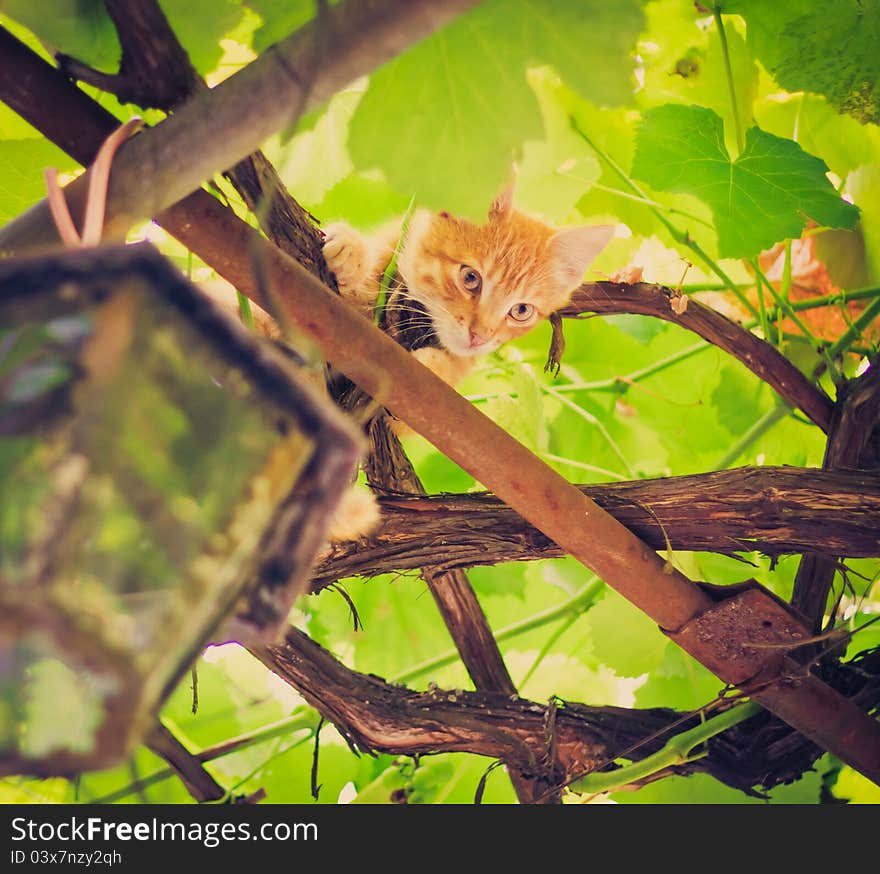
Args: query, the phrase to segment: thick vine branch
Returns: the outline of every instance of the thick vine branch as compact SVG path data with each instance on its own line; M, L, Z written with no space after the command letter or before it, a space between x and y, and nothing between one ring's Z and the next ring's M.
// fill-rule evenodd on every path
M197 802L218 801L226 795L226 791L205 768L202 762L187 750L176 736L162 722L157 722L145 740L145 745L153 752L165 760L182 781Z
M624 313L650 315L675 323L697 334L739 360L762 380L766 382L790 405L801 409L807 417L827 433L829 429L833 404L830 398L772 346L720 313L692 298L688 298L686 311L679 314L673 310L670 301L675 293L667 287L643 283L629 284L602 282L585 284L575 293L569 306L560 311L563 316L578 317L585 313L608 314Z
M730 554L755 550L771 556L796 553L820 553L853 557L880 557L880 474L866 471L825 471L788 467L749 468L631 482L581 486L581 490L653 548ZM559 557L565 553L555 544L491 494L467 494L414 497L392 494L381 497L383 525L370 539L332 544L313 575L313 590L346 576L371 576L433 564L438 570Z
M530 778L546 792L554 793L567 779L607 763L610 758L677 720L674 712L663 709L636 711L614 708L590 708L567 704L557 711L552 738L548 734L548 706L499 693L454 691L416 692L387 683L379 677L353 672L300 631L291 628L283 644L250 650L260 661L292 685L336 727L354 748L363 751L410 755L445 752L468 752L503 760ZM639 749L638 757L648 754L657 744L651 741Z
M623 754L636 761L660 749L669 737L700 723L698 714L680 714L664 708L634 709L589 706L565 701L557 709L551 733L547 705L496 693L435 690L421 693L349 669L302 632L292 628L281 645L250 649L253 655L297 690L337 727L353 748L370 753L379 752L406 755L461 751L506 760L552 795L570 778L609 764ZM736 728L709 742L709 756L686 766L686 771L701 770L747 793L757 784L767 788L799 778L822 751L776 718L765 713ZM867 707L876 705L880 689L873 678L877 665L852 669L844 664L839 681Z
M335 366L433 444L666 629L682 629L674 637L692 656L709 663L722 679L741 683L735 660L737 641L728 640L734 650L717 651L711 622L726 620L713 609L713 598L679 572L670 573L655 552L465 400L331 292L298 263L268 243L211 197L179 203L174 212L156 216L173 234L234 285L267 306L253 273L252 254L259 251L273 288L277 290L286 317L312 339ZM279 100L278 83L289 82L288 70L274 62L256 63L258 73L243 71L190 103L171 119L127 144L118 156L109 208L115 222L113 233L121 234L135 217L149 216L173 195L181 196L192 190L194 180L250 153L269 132L270 123L283 124L283 118L270 112L246 132L253 115L249 107ZM880 779L880 728L873 719L811 674L800 676L796 687L785 682L777 671L787 669L768 652L756 664L766 667L776 665L777 675L753 697L815 741L873 779ZM0 247L51 240L49 218L37 209L0 233ZM200 150L205 137L210 144L222 138L229 149L208 148L210 171ZM757 630L745 621L726 628L744 637ZM184 173L183 154L196 157ZM759 593L754 597L767 607L768 597ZM218 96L221 88L234 80L238 83ZM742 619L759 618L757 610Z
M832 420L823 461L823 469L830 471L848 468L876 469L880 452L880 369L876 364L861 376L842 385ZM826 556L805 555L800 564L796 576L791 603L812 620L814 629L818 631L822 626L827 601L839 563L839 556L856 557L846 545ZM875 525L880 517L875 514Z
M418 565L462 660L477 690L515 697L517 692L487 618L465 572L460 569L443 570L435 567L429 556ZM424 497L425 490L412 464L389 426L387 417L381 416L373 420L370 427L371 451L364 466L372 488L383 491L390 490ZM557 795L547 791L546 786L518 769L515 762L508 762L510 776L518 798L523 803L558 800Z

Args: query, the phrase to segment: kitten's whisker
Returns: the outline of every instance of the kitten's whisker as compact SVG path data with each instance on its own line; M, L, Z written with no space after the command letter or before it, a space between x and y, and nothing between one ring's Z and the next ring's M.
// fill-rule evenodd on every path
M425 309L416 307L395 305L389 309L393 312L406 312L420 315L426 318L430 318L429 314Z
M431 308L435 309L443 314L453 318L453 314L440 300L434 299L431 304ZM412 301L420 306L424 310L427 312L427 307L416 298L411 296L405 296L404 299Z

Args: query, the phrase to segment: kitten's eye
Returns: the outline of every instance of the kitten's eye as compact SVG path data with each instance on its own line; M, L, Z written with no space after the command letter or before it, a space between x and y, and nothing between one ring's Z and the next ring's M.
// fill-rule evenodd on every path
M482 283L481 275L474 269L463 264L460 269L460 274L462 283L467 290L474 294L479 293Z
M535 307L529 303L518 303L509 310L508 314L514 321L521 322L525 322L531 319L535 312Z

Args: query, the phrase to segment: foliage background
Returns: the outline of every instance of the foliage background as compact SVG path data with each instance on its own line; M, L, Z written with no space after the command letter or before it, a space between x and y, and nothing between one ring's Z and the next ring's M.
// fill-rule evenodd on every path
M731 291L719 292L714 263L741 289L754 286L754 259L773 244L801 236L805 213L819 223L815 244L834 284L847 290L880 286L880 147L876 48L880 3L843 0L833 10L814 0L732 0L723 4L723 40L716 15L685 0L490 0L339 95L265 146L295 198L323 222L342 218L366 230L403 211L413 193L420 204L479 218L517 162L517 205L560 224L613 222L619 234L593 267L598 279L628 264L641 266L645 280L683 286L722 308L742 307ZM736 361L669 323L636 315L567 322L565 358L558 379L542 373L550 333L547 325L486 359L460 390L505 428L577 483L702 472L747 464L821 465L825 439L818 429L778 405L773 392ZM521 695L542 702L554 696L592 704L696 708L717 696L721 682L674 647L643 615L570 559L475 569L469 572ZM248 733L261 741L208 766L232 793L266 788L268 802L309 802L316 715L295 693L240 648L226 646L209 649L198 664L200 709L192 715L192 691L183 683L162 716L193 750ZM347 602L330 590L302 601L291 620L354 668L419 687L470 687L430 595L416 573L344 582L364 626L355 632ZM411 803L470 802L489 761L461 754L423 758L418 764L386 756L356 758L329 725L320 734L319 802L388 802L394 789L411 788ZM311 0L163 0L162 7L198 70L215 84L313 16ZM57 49L99 68L112 70L119 59L115 34L100 2L2 0L2 23L45 56ZM184 787L169 775L136 789L137 780L164 772L164 762L141 749L127 766L71 781L8 779L0 782L0 801L189 801ZM42 171L48 164L72 173L76 164L5 107L0 107L0 221L13 217L45 194ZM679 552L673 561L691 577L724 584L753 576L788 599L798 557L771 562L755 553L736 558ZM771 791L769 802L816 803L823 799L879 800L877 788L827 755L800 782ZM762 803L703 776L665 779L638 791L611 795L619 803L694 802ZM429 491L468 491L481 486L418 437L406 446ZM879 607L869 594L879 563L856 560L849 625L864 623ZM199 281L211 274L154 225L140 230ZM782 350L808 373L820 363L816 336L779 337ZM483 803L516 800L501 769L488 776ZM93 90L102 104L123 118L137 111ZM853 653L880 641L876 626L855 637ZM705 252L708 262L682 242L684 232ZM862 353L871 352L871 336L852 338ZM864 359L845 359L850 374ZM640 187L635 193L614 167ZM679 179L669 169L691 166Z

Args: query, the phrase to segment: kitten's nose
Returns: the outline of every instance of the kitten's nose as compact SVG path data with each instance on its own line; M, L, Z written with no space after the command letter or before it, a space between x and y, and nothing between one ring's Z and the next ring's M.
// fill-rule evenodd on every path
M485 344L488 339L472 330L469 330L469 344L471 348L475 348Z

